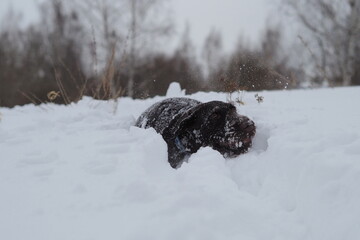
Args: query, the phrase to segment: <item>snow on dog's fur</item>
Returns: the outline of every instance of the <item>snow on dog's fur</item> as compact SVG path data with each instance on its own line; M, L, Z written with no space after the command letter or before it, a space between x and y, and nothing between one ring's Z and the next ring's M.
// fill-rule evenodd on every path
M220 101L213 101L204 103L188 98L170 98L154 104L141 115L136 122L136 126L144 128L153 127L156 131L162 135L168 146L168 161L173 168L177 168L193 153L197 152L199 148L209 146L218 151L225 157L233 157L248 151L252 144L252 138L254 137L256 130L254 122L247 117L237 114L235 106L229 103L225 103Z

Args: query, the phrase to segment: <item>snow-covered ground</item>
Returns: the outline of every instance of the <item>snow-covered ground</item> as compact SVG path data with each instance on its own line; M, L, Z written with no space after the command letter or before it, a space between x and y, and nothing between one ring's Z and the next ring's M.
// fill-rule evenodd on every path
M244 97L245 105L238 106L238 112L248 116L257 123L257 133L251 151L234 159L225 160L218 152L208 148L201 149L177 170L172 169L167 162L166 144L153 129L144 130L132 126L136 117L150 105L164 97L142 100L119 99L118 105L112 102L94 100L87 98L69 106L45 105L37 106L29 105L12 109L0 108L0 240L73 240L152 239L220 239L263 240L278 239L349 240L360 239L360 115L360 87L334 89L261 92L265 102L258 104L252 92L247 92ZM198 93L190 97L202 101L219 100L226 101L226 94L214 93ZM180 92L170 91L168 96L181 96Z

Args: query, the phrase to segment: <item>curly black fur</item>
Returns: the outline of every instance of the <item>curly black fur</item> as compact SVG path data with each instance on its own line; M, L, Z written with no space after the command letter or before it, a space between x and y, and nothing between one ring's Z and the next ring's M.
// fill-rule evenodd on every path
M162 135L168 146L168 161L173 168L179 167L191 154L196 152L201 147L209 146L218 151L225 157L233 157L248 151L252 144L252 138L254 137L256 130L254 122L247 117L237 114L235 106L229 103L225 103L220 101L213 101L204 103L188 98L170 98L157 103L152 106L141 115L136 122L136 126L144 128L153 127L156 131Z

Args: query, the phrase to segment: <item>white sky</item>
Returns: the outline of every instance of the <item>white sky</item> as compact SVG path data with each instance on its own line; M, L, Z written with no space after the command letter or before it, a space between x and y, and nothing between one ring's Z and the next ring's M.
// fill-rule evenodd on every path
M192 38L197 45L202 45L205 38L212 28L222 32L224 48L228 50L233 48L241 35L245 41L252 43L257 43L262 31L265 27L266 22L271 12L269 2L269 0L199 0L195 1L187 0L172 0L177 22L179 27L178 31L184 28L185 23L188 22L190 26Z
M2 23L4 21L3 17L10 8L13 8L14 10L21 11L23 14L23 22L29 22L33 20L33 19L37 19L38 13L37 8L37 4L40 2L37 0L0 0L0 15Z
M225 50L229 50L233 48L241 35L243 40L251 44L257 44L263 30L268 22L274 18L271 14L274 14L274 0L170 0L172 4L172 10L174 14L174 18L178 34L182 33L187 22L189 24L191 37L196 47L201 47L206 36L213 28L221 32L223 37L223 43ZM4 21L2 18L11 5L15 10L23 11L23 24L33 21L37 19L37 4L42 0L0 0L0 16L2 21Z

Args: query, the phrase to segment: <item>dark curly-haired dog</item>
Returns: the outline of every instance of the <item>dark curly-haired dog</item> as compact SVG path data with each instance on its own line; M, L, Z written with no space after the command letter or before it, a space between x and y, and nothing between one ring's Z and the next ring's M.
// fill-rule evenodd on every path
M188 98L170 98L154 104L143 113L136 121L136 126L143 128L153 127L156 131L162 135L168 146L168 161L173 168L179 167L191 154L196 152L201 147L209 146L218 151L225 157L233 157L246 152L251 146L256 130L254 122L247 117L237 114L235 106L229 103L225 103L220 101L213 101L204 103Z

